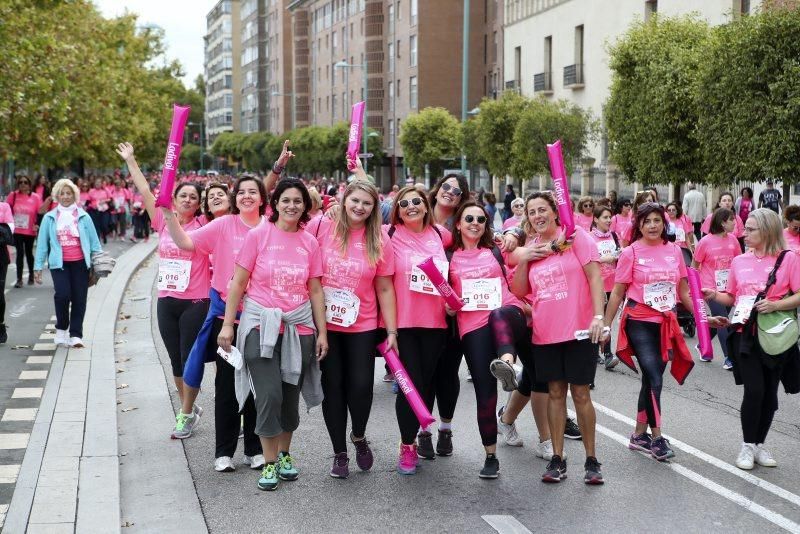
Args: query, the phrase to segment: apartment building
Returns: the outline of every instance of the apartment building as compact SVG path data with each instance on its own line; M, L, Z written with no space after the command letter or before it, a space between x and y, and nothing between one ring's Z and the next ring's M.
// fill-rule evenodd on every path
M239 62L233 59L240 57L240 31L239 0L220 0L207 15L207 32L205 36L205 76L206 82L205 123L206 147L211 145L218 134L224 131L240 131L240 118L239 114L241 94L241 80Z

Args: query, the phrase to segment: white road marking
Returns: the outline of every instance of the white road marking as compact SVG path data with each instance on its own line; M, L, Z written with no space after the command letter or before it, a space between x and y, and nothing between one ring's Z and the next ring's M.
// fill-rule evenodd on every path
M49 324L45 325L44 329L47 330L55 330L56 328L55 324L53 323L54 324Z
M43 392L43 388L15 388L12 394L12 399L21 398L41 398Z
M57 347L54 343L37 343L33 346L32 350L37 351L55 351Z
M6 515L9 505L7 504L2 504L4 505L0 505L0 528L2 528L3 527Z
M52 363L52 356L29 356L26 361L27 364L48 364Z
M44 332L40 335L39 339L44 340L52 340L54 339L56 334L53 332Z
M530 530L528 529L513 516L509 515L484 515L480 517L500 534L532 534Z
M18 465L0 465L0 484L12 484L16 483L19 472L21 466L17 464Z
M1 421L5 422L8 421L34 421L36 417L38 410L37 408L30 408L26 409L6 409L3 414Z
M28 433L0 433L0 449L24 449L27 447L30 434Z
M21 380L42 380L47 379L48 371L44 370L37 370L33 371L29 370L25 370L20 372L18 379Z
M17 318L22 316L33 309L36 298L32 297L29 297L14 307L8 315L12 318Z

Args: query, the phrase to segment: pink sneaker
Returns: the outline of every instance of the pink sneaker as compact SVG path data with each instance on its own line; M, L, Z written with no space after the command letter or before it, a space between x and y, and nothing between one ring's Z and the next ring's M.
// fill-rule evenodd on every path
M412 475L416 474L417 458L416 444L404 445L401 442L397 468L398 473L405 475Z

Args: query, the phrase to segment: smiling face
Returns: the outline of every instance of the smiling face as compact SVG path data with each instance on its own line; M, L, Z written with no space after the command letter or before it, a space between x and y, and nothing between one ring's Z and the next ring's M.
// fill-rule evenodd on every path
M278 216L280 220L287 224L296 226L306 208L304 202L303 197L300 190L294 187L290 187L282 192L277 202Z
M236 197L236 205L241 214L245 214L258 213L260 207L264 201L261 197L259 189L253 180L247 180L239 183L239 188ZM220 189L216 188L213 191L222 193L226 198L228 197ZM209 206L212 206L212 202L210 199Z
M422 222L427 212L426 206L422 199L422 195L416 191L410 191L397 201L399 208L399 215L404 224Z
M200 207L200 197L195 187L187 185L185 185L178 190L173 202L178 213L186 217L194 215Z
M592 215L594 208L594 202L592 201L586 201L584 202L583 202L580 209L583 214L584 215L588 216L592 216Z
M456 229L461 232L462 239L466 242L478 242L486 231L487 225L487 219L484 210L479 207L475 206L464 209L462 214L460 220L456 222Z
M520 199L519 201L515 200L511 205L512 213L513 211L514 216L521 219L524 215L525 210L525 206L524 202Z
M599 218L597 216L594 220L596 227L602 232L607 232L609 231L612 218L611 211L609 210L604 210Z
M436 196L437 204L450 209L455 209L459 204L463 195L463 193L456 178L452 177L444 181L442 185L439 189Z
M361 225L366 223L375 208L375 202L372 195L360 189L354 189L344 200L344 205L348 221L352 224Z
M539 234L548 234L557 228L556 219L556 214L549 203L543 198L534 198L528 202L526 207L528 220L534 231Z
M218 187L213 187L206 192L209 210L216 216L219 216L226 213L230 210L230 201L229 196L226 191Z
M664 229L664 220L658 212L651 212L640 224L640 230L644 238L648 241L654 242L662 240L662 236Z
M73 189L65 186L60 189L57 200L61 206L65 207L69 207L75 203L75 197Z

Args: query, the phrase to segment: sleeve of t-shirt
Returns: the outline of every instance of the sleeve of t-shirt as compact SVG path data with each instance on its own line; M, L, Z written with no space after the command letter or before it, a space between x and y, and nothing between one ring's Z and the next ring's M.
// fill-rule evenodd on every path
M0 223L14 224L14 221L10 206L6 203L0 201Z
M310 251L311 253L309 257L309 278L319 278L323 276L322 256L321 249L316 241L314 241Z
M386 232L382 232L382 254L376 266L376 276L392 276L395 272L393 246L391 241Z
M591 261L599 261L599 254L598 249L593 240L585 231L580 230L576 230L575 236L573 242L573 247L577 258L583 267Z
M800 291L800 264L798 255L790 252L785 255L784 263L788 263L787 273L789 277L789 287L794 294Z
M208 255L213 253L214 246L219 240L221 235L224 231L222 227L224 226L226 217L220 217L213 220L209 223L188 233L194 245L196 251L203 254Z
M763 203L764 201L764 195L763 190L759 195L759 203Z
M687 269L683 255L683 254L679 246L673 243L672 242L673 252L678 257L679 265L679 278L685 278L688 276Z
M624 249L623 250L619 257L615 271L615 283L630 284L633 279L633 245Z
M728 276L726 288L724 292L734 296L736 295L736 289L737 285L736 276L736 258L734 258L731 265Z
M698 243L695 248L694 256L694 260L699 264L700 264L704 261L706 256L707 240L702 238Z
M244 242L236 258L236 264L252 273L260 248L260 240L259 235L262 232L253 231L249 231L246 235Z

